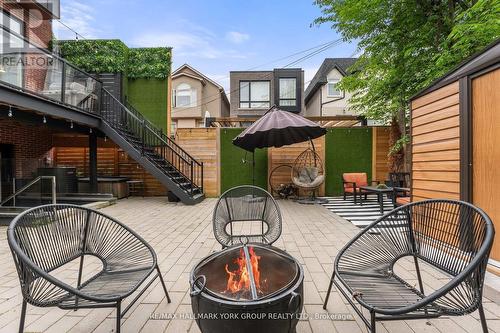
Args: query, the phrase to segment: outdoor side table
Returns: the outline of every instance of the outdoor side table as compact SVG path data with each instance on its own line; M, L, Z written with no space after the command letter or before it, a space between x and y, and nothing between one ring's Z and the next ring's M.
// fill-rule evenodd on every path
M384 213L384 194L390 193L394 192L392 187L382 188L378 188L375 186L359 186L362 191L362 193L369 193L376 194L380 208L381 215L382 214ZM362 205L362 198L360 201Z
M136 195L140 194L139 193L144 197L145 190L144 186L144 182L141 180L131 180L127 181L127 183L129 186L129 196L133 193Z

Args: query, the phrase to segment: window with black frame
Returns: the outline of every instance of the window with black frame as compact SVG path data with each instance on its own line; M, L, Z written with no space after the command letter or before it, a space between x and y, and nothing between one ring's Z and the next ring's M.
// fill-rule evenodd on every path
M240 91L240 99L239 108L270 108L270 81L240 81L239 89Z
M0 10L0 24L2 27L0 30L0 53L1 57L0 68L0 80L19 87L22 87L23 80L22 75L22 69L21 54L19 51L23 46L23 40L18 36L23 36L24 32L24 26L22 21L16 17L11 15L8 13Z
M279 106L296 106L297 103L296 98L297 78L279 78Z

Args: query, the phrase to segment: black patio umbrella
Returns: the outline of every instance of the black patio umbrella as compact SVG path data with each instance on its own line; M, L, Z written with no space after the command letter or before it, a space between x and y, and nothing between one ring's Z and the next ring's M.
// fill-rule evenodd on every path
M255 148L280 147L310 140L320 137L326 134L326 129L300 115L290 112L282 110L273 105L264 115L245 130L233 140L233 144L250 152L254 152Z
M233 144L254 154L256 148L280 147L306 141L310 141L314 151L313 139L320 137L326 134L326 130L314 122L307 119L300 115L290 112L282 110L275 106L273 106L260 118L236 137L233 141ZM252 161L253 173L253 182L255 185L255 157Z

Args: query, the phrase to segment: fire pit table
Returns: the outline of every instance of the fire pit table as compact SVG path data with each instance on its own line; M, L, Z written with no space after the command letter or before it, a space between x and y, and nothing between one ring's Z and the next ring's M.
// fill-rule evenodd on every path
M219 252L213 253L198 263L193 269L190 276L191 296L192 309L198 326L203 333L245 332L260 333L266 333L295 332L296 326L303 307L303 284L304 274L300 263L294 258L282 250L266 244L249 243L247 238L241 244L229 247Z

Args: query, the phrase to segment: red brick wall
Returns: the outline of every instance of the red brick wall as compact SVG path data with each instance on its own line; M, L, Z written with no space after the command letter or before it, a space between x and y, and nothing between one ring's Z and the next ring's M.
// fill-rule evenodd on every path
M13 144L14 148L16 171L16 178L32 178L32 174L38 166L42 165L45 158L49 157L52 146L52 132L47 126L21 123L12 119L0 119L0 144Z
M52 21L49 15L39 9L33 4L25 3L19 4L12 0L0 0L0 7L4 10L10 13L24 22L24 36L34 44L43 48L48 48L52 39ZM45 80L47 72L47 64L50 60L40 53L34 54L26 54L25 59L27 65L25 69L25 88L38 92L45 88Z

